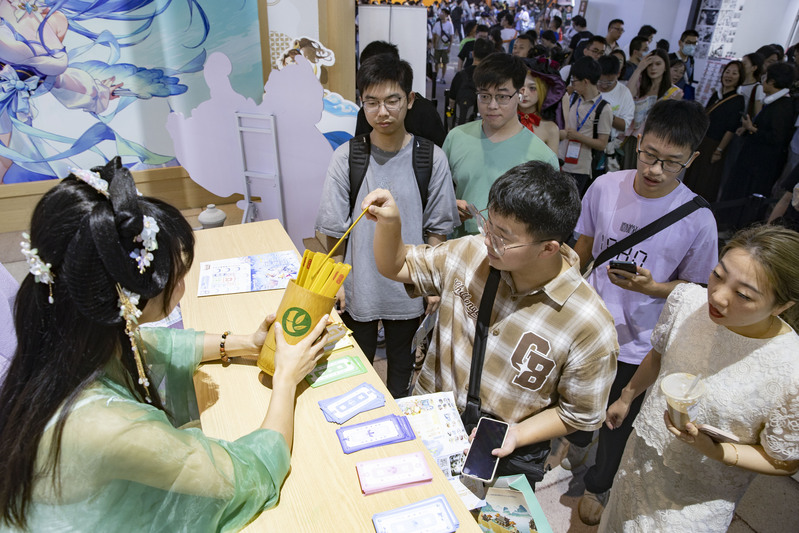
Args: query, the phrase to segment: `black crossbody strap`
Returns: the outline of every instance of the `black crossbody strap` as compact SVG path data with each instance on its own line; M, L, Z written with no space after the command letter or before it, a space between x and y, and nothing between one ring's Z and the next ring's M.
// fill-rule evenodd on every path
M487 341L489 322L500 278L500 271L490 266L490 271L482 295L477 319L471 364L469 384L464 418L475 421L479 420L481 407L480 392L481 376Z
M705 207L710 208L710 204L702 197L698 195L691 200L673 210L644 227L622 239L600 253L594 262L594 268L614 257L618 254L632 247L653 235L659 232L700 208Z

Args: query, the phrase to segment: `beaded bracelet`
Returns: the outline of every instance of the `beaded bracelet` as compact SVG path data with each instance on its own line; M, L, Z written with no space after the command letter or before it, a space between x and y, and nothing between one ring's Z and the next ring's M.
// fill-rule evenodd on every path
M736 455L735 457L735 461L728 464L726 465L729 466L735 466L738 464L739 458L739 453L737 448L734 443L730 443L730 444L734 450Z
M229 363L230 359L228 354L226 353L225 346L227 336L232 333L229 331L225 331L221 336L221 341L219 347L220 357L223 363Z

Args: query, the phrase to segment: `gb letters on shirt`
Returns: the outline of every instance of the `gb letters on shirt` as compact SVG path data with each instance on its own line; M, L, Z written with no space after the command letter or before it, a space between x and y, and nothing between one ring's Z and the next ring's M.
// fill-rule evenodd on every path
M514 384L527 390L534 391L539 391L549 375L556 365L554 361L547 357L551 349L550 343L545 339L531 332L525 332L520 339L511 355L511 365L518 372L513 380Z

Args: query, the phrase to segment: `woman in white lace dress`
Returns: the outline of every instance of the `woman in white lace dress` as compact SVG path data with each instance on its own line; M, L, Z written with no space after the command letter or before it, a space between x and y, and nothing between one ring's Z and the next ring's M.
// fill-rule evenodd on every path
M720 261L711 274L707 289L691 284L680 284L670 296L652 336L653 347L617 402L608 407L607 425L617 427L627 414L630 401L648 388L648 393L627 445L598 531L603 532L667 531L672 532L726 532L736 505L757 473L772 475L791 475L799 469L799 337L795 330L799 321L799 261L799 233L771 226L763 226L738 233L723 251ZM741 442L736 444L716 442L689 423L683 432L674 427L665 411L666 402L660 387L661 378L676 371L701 375L707 390L699 402L696 420L734 434Z

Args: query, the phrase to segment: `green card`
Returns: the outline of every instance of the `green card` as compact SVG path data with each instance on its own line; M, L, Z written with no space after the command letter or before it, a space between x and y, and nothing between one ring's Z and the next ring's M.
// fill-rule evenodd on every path
M366 372L366 368L357 356L350 355L331 360L328 360L316 366L305 378L312 387L317 387L349 377L361 374Z

